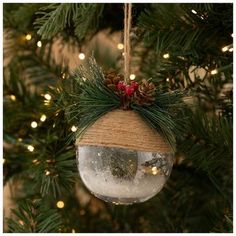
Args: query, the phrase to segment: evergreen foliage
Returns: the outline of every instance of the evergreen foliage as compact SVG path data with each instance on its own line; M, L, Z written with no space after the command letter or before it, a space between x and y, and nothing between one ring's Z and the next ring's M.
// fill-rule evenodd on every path
M49 39L56 35L57 33L61 33L61 31L70 29L70 28L74 27L74 35L80 40L84 40L87 35L87 32L94 34L100 16L103 9L103 4L90 4L62 3L60 4L51 4L47 6L42 8L37 14L42 15L41 17L36 19L35 24L39 29L38 32L42 37L42 39Z
M18 222L11 219L8 219L9 231L13 233L48 233L53 232L57 230L58 226L61 226L61 215L54 209L50 209L46 208L40 200L33 200L35 201L27 200L22 200L19 204L19 209L17 210L13 209L13 214L16 215Z
M108 90L103 81L104 77L100 67L104 65L95 66L94 61L90 61L89 68L81 67L73 73L69 68L67 61L57 62L53 55L53 44L60 36L64 45L83 46L99 32L106 28L113 32L123 29L123 4L101 4L63 3L54 4L4 3L3 19L4 23L4 80L3 88L4 174L4 185L13 185L15 205L9 220L5 218L4 231L17 233L36 232L116 232L156 232L160 233L191 232L233 232L233 190L232 186L233 114L232 70L233 60L231 51L222 51L222 47L232 48L233 4L200 3L148 4L133 4L132 54L134 67L139 69L136 80L151 78L157 87L155 104L149 107L132 105L135 110L152 125L168 136L170 141L174 140L172 130L176 131L176 159L172 173L164 189L154 198L144 203L130 206L114 206L96 199L86 190L80 180L76 166L74 141L77 135L70 129L73 125L78 127L77 136L89 125L110 109L114 109L120 106L119 98ZM56 204L61 199L65 204L64 208L58 209ZM181 104L182 94L188 94L188 100L184 99L185 105ZM37 121L37 128L31 128L31 121ZM27 41L25 35L31 33L32 39ZM45 99L45 94L51 94L51 99ZM40 39L43 47L36 47ZM44 113L46 120L39 120ZM33 146L35 150L28 149L29 145ZM175 117L169 117L174 111ZM181 93L173 92L180 89ZM85 199L81 200L82 192ZM163 57L166 53L170 57Z

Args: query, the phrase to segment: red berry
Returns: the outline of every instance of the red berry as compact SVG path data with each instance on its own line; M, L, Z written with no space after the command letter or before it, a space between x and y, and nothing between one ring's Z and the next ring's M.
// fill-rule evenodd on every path
M132 80L131 85L134 89L134 90L138 90L137 89L139 86L138 82L134 81L133 82Z
M133 95L134 93L134 87L133 87L129 85L127 85L125 89L125 94L129 96Z
M117 89L119 90L123 90L121 91L125 90L126 86L125 87L124 81L120 81L117 85Z

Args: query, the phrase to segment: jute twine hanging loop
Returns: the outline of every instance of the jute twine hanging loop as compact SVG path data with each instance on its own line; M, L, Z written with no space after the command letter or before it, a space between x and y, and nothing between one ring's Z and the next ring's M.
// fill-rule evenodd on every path
M128 84L129 80L130 70L130 33L131 28L132 12L132 4L130 3L126 3L124 7L124 78L126 83Z

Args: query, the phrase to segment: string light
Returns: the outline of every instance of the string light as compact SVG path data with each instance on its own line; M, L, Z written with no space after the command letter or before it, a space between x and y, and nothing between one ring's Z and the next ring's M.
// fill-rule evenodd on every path
M218 71L219 70L215 69L211 71L211 75L214 75L218 73Z
M65 205L63 201L58 201L56 205L58 208L64 208L64 204Z
M44 101L44 105L48 106L50 104L51 96L50 94L45 94L44 97L46 100Z
M228 46L226 46L222 48L222 52L224 52L228 51Z
M182 56L177 56L178 58L182 60L186 60L186 58Z
M42 47L42 42L40 41L37 42L37 47L40 47L38 48Z
M16 99L15 95L10 95L10 99L13 101L16 101Z
M166 78L166 81L169 82L171 80L168 78Z
M34 150L34 146L30 145L28 145L27 148L30 152L33 152Z
M24 140L21 138L16 139L19 141L17 142L22 142Z
M45 173L46 176L50 175L50 171L46 170Z
M197 12L193 9L190 11L194 14L197 14Z
M44 122L46 119L47 118L45 114L43 114L42 116L41 114L40 121Z
M118 49L120 50L124 49L124 45L122 43L118 43L117 46Z
M74 126L74 124L71 128L72 133L73 132L76 132L77 131L77 127Z
M222 49L222 52L228 52L226 51L232 52L233 50L233 44L232 44L222 47L221 51Z
M152 174L154 175L158 174L159 170L158 171L157 167L152 167Z
M85 58L85 54L83 53L79 53L78 57L80 60L84 60Z
M66 78L66 74L64 73L62 73L62 79L65 79Z
M41 162L37 159L35 159L31 162L34 163L36 165L37 165Z
M45 94L44 97L46 100L50 101L51 99L51 95L49 94Z
M27 41L31 40L32 36L31 34L27 34L25 37L25 38Z
M17 221L19 222L19 225L20 223L23 227L24 223L22 220Z
M31 126L32 128L36 128L38 125L36 121L32 121L34 122L31 122Z
M164 59L168 59L170 57L169 53L167 53L163 55L163 57Z
M45 106L49 106L50 105L50 101L46 100L45 99L44 104Z
M134 80L136 76L134 75L136 74L131 74L130 76L130 80Z

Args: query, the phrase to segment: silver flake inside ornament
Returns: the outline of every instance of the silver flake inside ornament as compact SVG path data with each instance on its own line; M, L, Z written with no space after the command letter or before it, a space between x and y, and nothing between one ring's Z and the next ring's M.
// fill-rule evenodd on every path
M174 153L158 153L142 151L134 151L122 148L86 145L81 146L77 146L77 159L78 167L81 178L86 186L94 195L103 200L117 204L131 204L145 201L156 195L163 187L171 173L173 162Z

